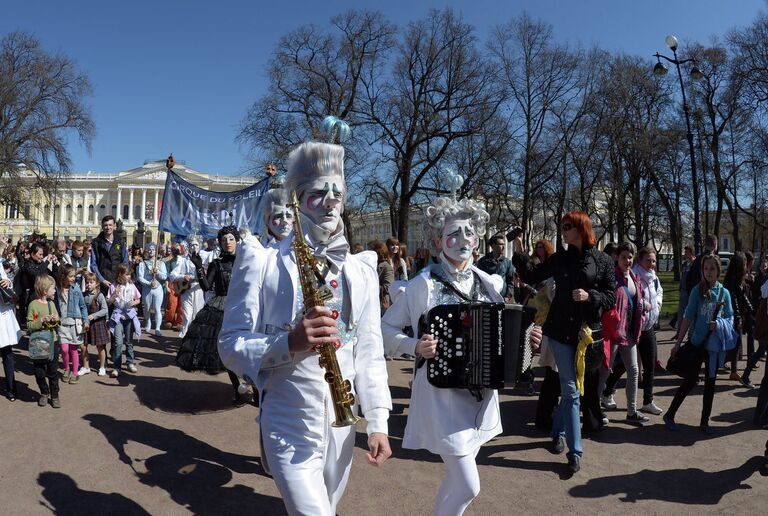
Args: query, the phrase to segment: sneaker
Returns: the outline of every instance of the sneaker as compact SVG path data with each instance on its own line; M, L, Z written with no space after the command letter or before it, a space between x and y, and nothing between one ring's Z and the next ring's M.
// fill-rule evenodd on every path
M633 423L640 424L646 423L650 421L648 417L637 412L632 413L634 414L628 414L625 420L629 423Z
M61 408L61 406L60 401L58 397L54 397L56 398L51 398L51 406L56 409Z
M568 468L571 473L574 474L580 471L580 456L576 455L571 455L568 460Z
M663 411L662 410L662 409L657 406L656 406L654 402L650 402L650 403L643 405L640 411L654 415L661 415Z
M149 326L145 326L144 328L144 332L149 333L151 331L151 327Z
M560 454L564 452L565 446L565 439L562 435L552 439L552 446L551 451L555 454Z
M155 329L155 335L156 337L160 337L161 335L161 330L157 329L156 331Z
M729 376L729 380L741 382L741 377L738 373L734 371L735 372L731 372Z
M610 421L608 417L603 417L601 422L602 424L602 426L606 426L610 424Z
M137 373L137 367L132 363L130 364L128 364L127 369L132 373Z
M752 384L748 378L742 377L740 378L740 382L744 387L748 388L753 389L755 388L754 384Z
M663 415L663 421L667 429L671 431L675 432L679 431L679 427L672 418L667 415Z
M90 373L90 368L86 367L81 367L79 371L78 372L78 376L83 376Z
M69 384L74 384L78 383L79 379L79 376L75 375L71 375L69 380L68 381Z
M45 407L48 403L48 395L40 395L39 399L38 400L38 406L43 407Z
M105 377L107 376L106 369L104 368L99 368L98 371L97 375L101 377Z
M113 369L111 373L110 372L110 377L114 378L118 378L119 374L119 372L117 369Z
M601 398L601 406L607 410L613 410L617 408L617 405L612 394L608 396L605 396Z
M67 383L71 377L71 373L69 370L65 370L62 375L62 381L65 383Z

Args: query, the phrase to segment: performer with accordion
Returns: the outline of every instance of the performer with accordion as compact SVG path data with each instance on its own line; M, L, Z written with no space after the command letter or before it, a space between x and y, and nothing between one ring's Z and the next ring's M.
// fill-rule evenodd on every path
M400 295L382 318L382 331L388 354L397 355L405 353L417 356L408 418L402 448L427 450L440 456L445 464L446 472L435 501L434 514L461 514L479 493L480 485L475 459L480 447L502 431L497 386L498 378L493 371L475 367L478 356L468 361L464 360L471 352L480 355L490 350L471 347L468 336L494 341L494 352L503 323L504 298L499 294L501 277L485 274L473 265L472 254L485 230L489 215L481 204L469 199L456 200L455 195L438 199L426 209L423 222L423 235L433 254L440 257L440 263L429 265L409 282L404 294ZM464 181L456 173L447 178L455 193ZM416 337L409 337L402 329L407 326L420 329Z

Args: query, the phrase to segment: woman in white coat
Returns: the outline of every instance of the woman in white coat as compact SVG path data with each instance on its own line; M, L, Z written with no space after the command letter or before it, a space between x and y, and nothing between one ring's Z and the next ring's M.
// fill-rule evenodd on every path
M245 238L237 252L219 343L219 352L224 365L238 375L252 378L261 395L259 420L263 464L273 477L289 513L316 516L333 516L348 480L355 439L355 426L333 427L334 411L328 386L314 348L322 343L333 342L342 376L352 384L356 401L368 423L368 463L380 465L391 453L387 436L387 422L391 405L381 334L375 255L371 253L350 254L341 218L346 190L343 177L343 147L308 141L289 154L285 189L297 192L303 226L295 226L293 231L302 231L308 244L324 265L321 275L332 296L323 307L315 307L304 313L302 291L291 236L266 249L253 237Z
M15 306L11 303L4 302L3 298L0 298L0 354L2 358L4 370L6 387L6 396L9 401L15 401L17 394L15 380L15 370L14 363L13 346L16 345L21 337L21 331L15 315ZM4 269L4 267L0 266L0 285L4 288L10 289L13 286Z
M472 301L505 302L500 294L500 278L490 276L473 266L472 253L485 229L489 216L480 204L471 200L456 201L449 198L440 198L424 212L423 233L434 254L439 253L440 263L428 266L409 282L404 295L399 296L383 317L382 328L387 352L394 355L411 354L418 358L402 448L425 449L440 456L446 465L445 475L436 498L433 515L460 515L479 493L480 485L475 459L480 447L502 431L497 390L485 389L479 402L467 389L452 389L436 388L428 382L426 370L420 363L435 356L437 341L429 333L413 339L403 332L403 327L419 328L419 321L433 306L463 302L469 297Z

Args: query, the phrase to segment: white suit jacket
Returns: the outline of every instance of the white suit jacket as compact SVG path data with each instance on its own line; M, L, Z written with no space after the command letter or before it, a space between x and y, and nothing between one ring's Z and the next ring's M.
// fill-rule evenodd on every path
M292 234L273 247L263 247L256 237L248 237L239 244L229 288L222 327L219 336L219 353L224 365L238 375L251 377L261 392L270 382L287 382L296 387L294 396L297 405L317 407L317 420L302 422L314 426L326 423L328 412L322 409L330 394L320 370L312 372L312 378L306 378L297 365L308 358L315 363L318 355L314 352L291 354L288 345L288 332L296 315L298 272L292 247ZM375 253L347 254L341 271L349 287L346 293L350 298L349 330L356 329L357 339L337 350L337 357L343 377L351 382L356 399L368 424L367 431L387 433L387 422L391 405L381 331Z

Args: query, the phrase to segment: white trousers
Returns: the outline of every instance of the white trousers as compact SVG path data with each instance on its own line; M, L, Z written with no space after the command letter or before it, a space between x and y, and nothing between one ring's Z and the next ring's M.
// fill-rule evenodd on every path
M281 438L264 434L264 427L262 423L262 454L265 467L273 477L289 514L307 516L336 516L336 507L344 492L350 472L354 447L355 427L329 428L330 435L325 449L320 449L309 443L305 445L289 445Z
M181 296L183 320L182 328L179 337L183 338L188 330L189 326L197 314L204 306L204 300L203 291L196 282L191 288L184 292Z
M480 483L478 471L475 461L479 448L472 453L462 456L440 455L445 465L445 475L437 494L433 516L458 516L462 515L472 500L478 496L480 491Z
M153 290L146 286L142 291L142 299L144 311L145 325L145 330L148 331L151 329L151 324L152 320L151 311L153 308L155 313L154 317L156 330L160 330L162 325L162 306L164 294L163 287L160 285Z

